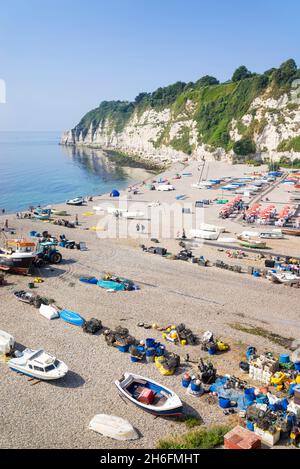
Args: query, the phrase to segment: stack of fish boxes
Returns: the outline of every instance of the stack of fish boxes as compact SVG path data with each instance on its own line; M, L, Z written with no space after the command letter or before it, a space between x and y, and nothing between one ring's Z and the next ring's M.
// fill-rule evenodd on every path
M249 375L253 380L261 382L265 384L269 384L272 374L279 370L279 362L275 359L265 355L261 355L261 356L255 359L251 360L249 367Z

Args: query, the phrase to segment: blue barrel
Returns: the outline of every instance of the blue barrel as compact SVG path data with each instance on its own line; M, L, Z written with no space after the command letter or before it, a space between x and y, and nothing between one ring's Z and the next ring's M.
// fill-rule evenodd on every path
M287 354L280 354L279 361L281 363L285 363L283 364L290 363L290 356Z
M213 345L209 345L208 349L208 353L211 355L217 354L216 353L216 346L212 344Z
M117 347L119 351L124 353L128 352L129 348L129 344L127 345L117 346Z
M155 345L155 339L151 338L147 338L146 341L146 347L149 348L153 348Z
M247 348L246 355L247 360L249 361L253 355L254 356L256 353L256 348L251 346Z
M254 423L248 420L246 420L246 427L248 430L253 432L254 430Z
M191 390L194 391L199 392L201 388L200 384L196 384L195 380L194 382L193 380L191 383Z
M300 371L300 361L298 361L294 363L294 366L295 370Z
M137 350L142 353L146 352L145 351L145 347L141 345L139 345L138 347L137 345Z
M135 363L140 361L139 360L137 357L133 356L131 356L131 362Z
M154 356L155 354L155 348L150 348L146 349L146 356Z
M297 385L297 383L292 383L289 388L289 392L288 390L289 396L293 396L294 394L294 389Z
M231 407L231 403L230 399L219 396L219 406L222 408L226 409Z
M275 412L279 410L278 407L278 405L276 404L269 404L269 409L273 412Z
M289 403L287 399L285 398L280 401L280 406L283 411L286 411L288 407Z
M156 356L163 356L165 353L165 347L161 346L157 347L155 349Z
M30 235L31 237L35 237L37 233L36 231L30 231Z
M251 405L254 401L255 399L254 388L248 388L250 389L245 389L244 393L245 401L245 402L247 406Z
M190 384L190 380L184 379L183 377L182 381L182 385L184 388L188 388Z

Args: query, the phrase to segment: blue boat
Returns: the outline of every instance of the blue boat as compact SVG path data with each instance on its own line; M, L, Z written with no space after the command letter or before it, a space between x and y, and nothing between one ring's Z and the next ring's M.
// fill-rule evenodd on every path
M98 282L98 279L95 277L80 277L80 282L90 284L94 284L95 286Z
M62 310L59 314L61 319L70 324L78 326L83 326L85 322L85 320L77 313L67 310Z
M43 220L49 220L51 216L51 209L46 209L36 208L33 212L34 219L35 218Z
M98 280L97 285L102 288L117 291L124 291L125 289L125 288L124 284L108 280L100 280L102 279Z

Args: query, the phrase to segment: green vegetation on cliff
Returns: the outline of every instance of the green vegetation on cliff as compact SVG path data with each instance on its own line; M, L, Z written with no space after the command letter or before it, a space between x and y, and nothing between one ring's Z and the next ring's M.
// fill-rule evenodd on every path
M191 120L195 122L198 143L206 144L213 148L222 147L227 151L233 149L241 156L246 156L255 152L254 134L262 130L265 124L264 120L259 121L255 119L255 111L250 111L253 115L253 121L247 128L240 119L249 112L249 107L255 98L266 93L268 97L277 98L286 92L290 91L293 80L300 77L300 73L294 60L290 59L282 64L278 69L273 68L262 74L251 73L244 65L240 67L233 73L232 80L221 84L215 77L205 76L194 82L186 83L179 81L166 87L161 87L151 93L141 92L133 102L121 101L104 101L95 109L86 114L74 130L78 137L80 133L85 137L91 128L92 132L102 125L110 132L121 133L135 112L139 116L148 109L159 111L169 108L171 112L171 120L163 126L156 141L151 142L157 148L164 144L188 154L192 154L193 146L190 142L190 128L183 125L179 134L171 140L169 133L171 125L179 121L184 124L184 120ZM240 142L233 142L230 137L231 124L234 119L241 138ZM299 150L299 140L295 138L293 142L288 142L281 144L285 151L294 144Z

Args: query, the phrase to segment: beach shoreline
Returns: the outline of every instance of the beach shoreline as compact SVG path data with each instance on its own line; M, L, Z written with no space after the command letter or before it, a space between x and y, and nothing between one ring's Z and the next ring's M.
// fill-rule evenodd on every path
M19 344L33 348L41 347L63 360L69 367L70 371L64 380L53 384L42 382L32 387L27 379L9 370L5 363L0 363L2 391L0 397L0 408L5 410L0 438L0 448L155 448L160 438L185 433L185 425L170 420L158 419L121 401L114 383L126 370L151 378L175 391L184 402L185 411L200 415L206 425L229 422L218 405L209 406L204 398L197 399L187 395L181 385L181 373L188 371L197 372L197 366L184 363L187 352L193 362L201 357L214 363L220 374L230 373L245 378L241 373L238 365L249 345L255 346L261 353L268 349L276 353L289 352L286 347L270 340L270 336L256 333L265 330L286 338L300 339L300 330L296 305L299 297L299 289L276 285L263 278L255 278L250 275L170 259L144 252L139 244L152 245L146 229L144 233L134 230L137 223L146 224L145 220L131 220L134 236L125 238L99 237L93 227L101 226L105 216L94 214L93 206L106 202L117 208L123 199L128 201L128 210L159 200L165 206L174 204L194 206L196 200L221 195L220 189L201 191L190 187L199 177L198 162L190 161L183 171L181 165L170 168L155 178L167 178L177 190L169 192L152 191L138 182L139 194L130 196L128 189L122 191L120 200L103 195L97 196L85 206L78 208L55 203L55 207L68 210L70 222L78 215L79 226L72 229L37 220L19 219L13 214L0 216L1 228L6 218L15 234L5 233L6 237L13 236L29 237L30 230L48 231L54 236L65 234L68 239L86 243L88 251L71 250L58 247L63 256L62 264L44 267L27 277L6 274L7 285L0 288L0 306L1 328L14 336ZM182 366L174 376L162 376L154 364L131 363L129 355L107 346L102 334L93 336L60 320L48 321L31 306L18 302L13 295L14 290L25 290L37 274L44 279L44 283L37 284L34 292L55 300L59 307L75 311L87 319L94 317L102 321L104 328L127 327L130 333L141 340L151 336L162 342L168 350L180 355ZM208 329L230 345L230 352L211 357L198 346L177 346L165 341L161 333L154 329L148 330L138 327L139 322L163 325L183 323L200 337ZM142 434L140 440L125 442L112 440L90 431L87 424L97 412L117 415L130 421ZM79 283L79 276L99 276L105 272L110 272L133 280L140 287L139 291L110 293L94 285ZM260 268L263 263L254 252L244 259L229 258L225 249L200 243L194 252L214 262L219 258L230 264L254 265ZM212 205L204 210L204 222L225 225L228 237L248 228L233 220L219 220L218 215L220 207ZM209 177L231 176L237 177L254 170L247 166L233 166L212 161L209 168ZM298 251L298 240L287 236L283 241L272 240L270 253L279 248L291 254ZM166 247L169 252L176 253L181 249L175 236L160 238L158 246ZM286 193L281 184L269 198L278 198L284 203ZM174 179L176 172L189 172L193 175ZM177 194L187 194L186 201L176 201ZM254 328L254 334L242 330L250 326ZM11 399L12 389L19 399Z

